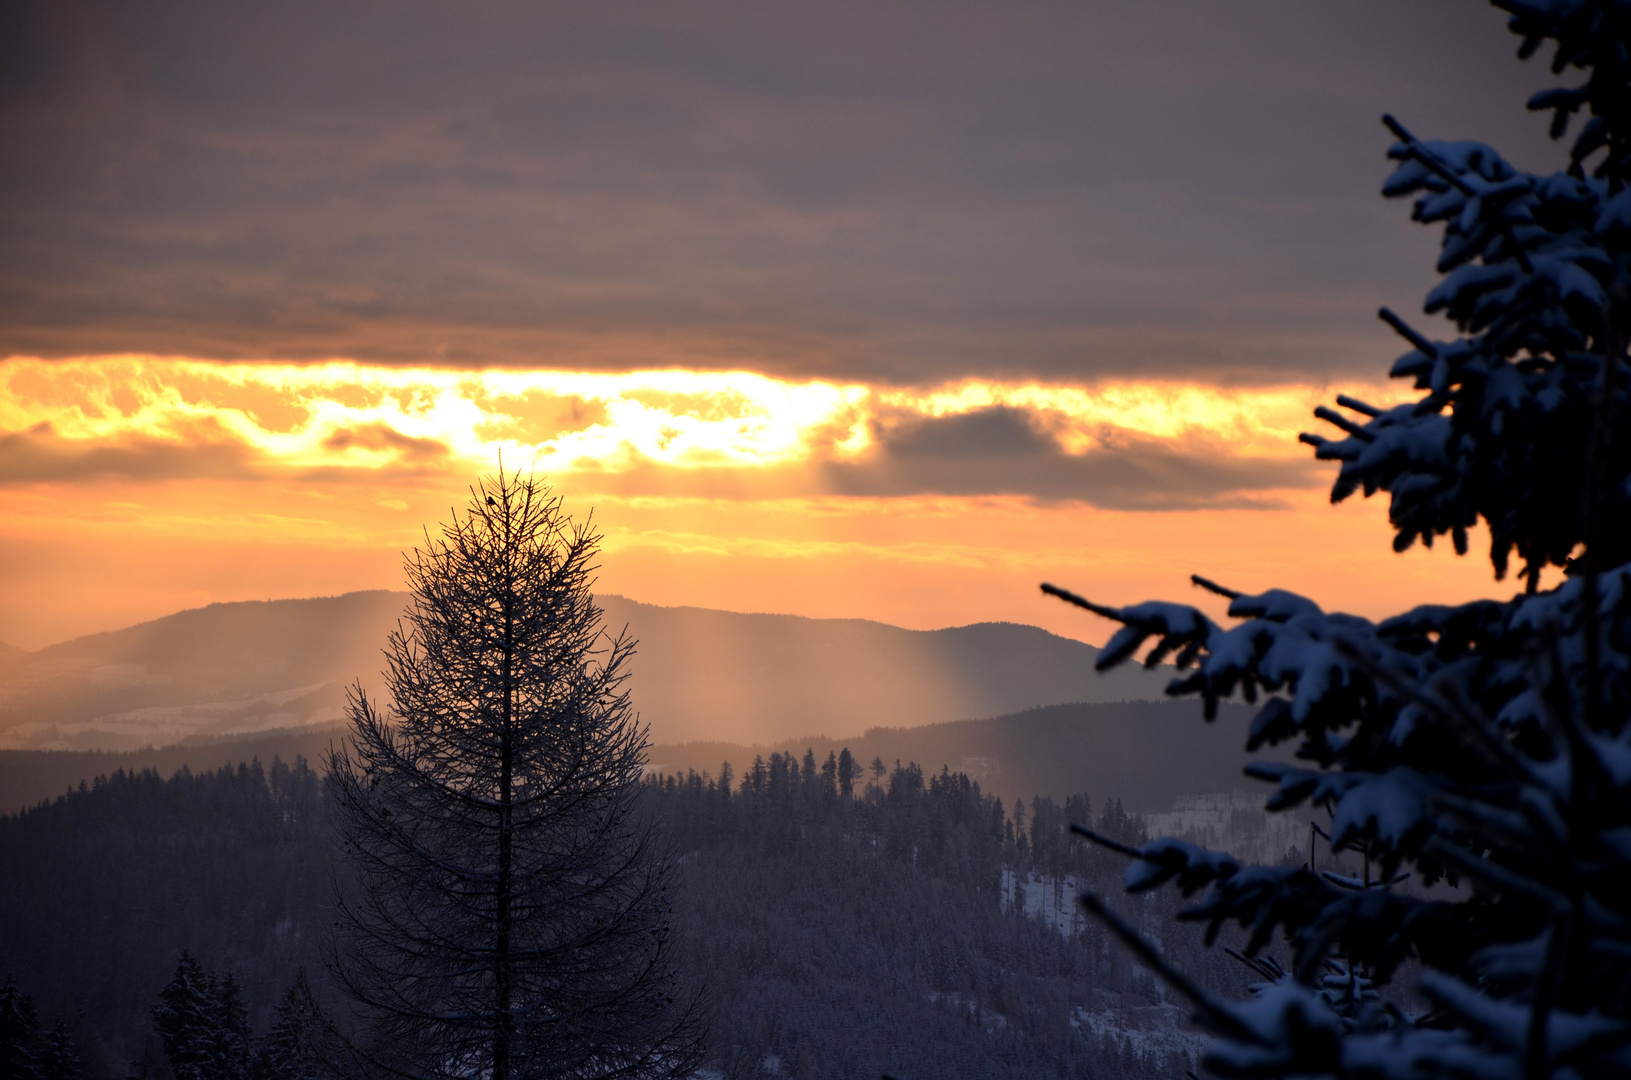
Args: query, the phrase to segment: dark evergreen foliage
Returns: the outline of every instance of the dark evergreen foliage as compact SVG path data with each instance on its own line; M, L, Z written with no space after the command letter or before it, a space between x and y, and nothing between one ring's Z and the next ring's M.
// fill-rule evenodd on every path
M0 990L0 1076L10 1080L41 1080L40 1062L42 1048L37 1014L33 998L21 992L9 975Z
M1195 608L1166 602L1107 608L1047 585L1044 589L1123 624L1099 658L1102 668L1121 664L1154 638L1146 663L1175 654L1183 674L1168 692L1201 696L1210 718L1222 697L1270 695L1250 725L1247 748L1296 741L1301 763L1262 763L1253 772L1277 786L1271 809L1309 803L1329 810L1333 845L1363 854L1362 874L1316 873L1311 866L1253 867L1176 840L1110 845L1135 858L1125 882L1136 893L1170 882L1200 900L1182 916L1216 930L1229 921L1249 930L1251 952L1289 945L1286 967L1262 955L1256 1001L1229 1005L1190 983L1093 894L1083 902L1194 1000L1199 1020L1217 1036L1211 1066L1230 1075L1591 1077L1631 1072L1631 663L1631 367L1624 363L1631 313L1631 7L1625 0L1497 0L1529 55L1547 41L1556 46L1553 71L1585 70L1581 86L1536 94L1530 108L1553 111L1555 137L1580 110L1588 114L1565 172L1543 177L1520 172L1483 144L1420 141L1390 117L1396 167L1383 192L1415 198L1415 219L1444 225L1440 283L1425 306L1450 316L1462 336L1433 342L1387 310L1381 314L1413 347L1392 368L1423 392L1417 401L1385 410L1339 397L1356 419L1321 408L1345 438L1307 437L1318 457L1342 462L1332 498L1388 490L1397 548L1448 533L1462 554L1475 521L1487 524L1498 578L1517 552L1526 592L1510 599L1420 608L1380 622L1324 612L1310 600L1277 590L1246 596L1197 577L1195 584L1228 597L1237 626L1225 630ZM1431 1011L1413 1012L1384 984L1417 959ZM1568 578L1552 589L1539 588L1544 569L1563 566Z
M253 1080L333 1080L335 1062L344 1060L343 1048L336 1038L330 1022L317 1003L306 975L302 969L275 1010L269 1030L256 1049L252 1074Z
M230 970L211 981L211 1018L214 1026L212 1050L212 1062L217 1080L248 1080L251 1060L250 1033L247 1010L244 1004L240 987Z
M44 1046L38 1069L40 1080L83 1080L84 1072L74 1040L65 1021L59 1019L44 1038Z
M81 1060L79 1042L66 1017L59 1016L47 1031L43 1028L32 996L22 993L9 975L0 989L0 1080L84 1080L86 1072ZM75 1022L73 1028L83 1028L82 1024Z
M187 952L183 950L174 974L160 993L158 1003L153 1006L153 1026L176 1080L218 1080L216 1053L217 1048L216 1019L211 980L202 965Z
M185 949L169 982L162 989L152 1011L154 1029L175 1080L250 1080L251 1038L247 1013L238 984L230 972L213 976Z
M1113 951L1101 929L1063 909L1064 926L1022 915L1025 889L1013 881L1035 875L1047 898L1069 896L1069 881L1109 884L1119 872L1118 859L1067 840L1070 820L1092 820L1087 796L1034 799L1019 838L1001 803L964 774L897 762L845 798L819 771L810 778L800 755L779 753L753 761L737 790L695 771L651 780L647 796L685 854L682 902L691 927L689 963L712 976L717 1012L711 1064L728 1075L975 1077L1180 1077L1191 1062L1189 1041L1175 1031L1181 1012L1164 1003L1155 984ZM1204 984L1233 987L1242 981L1233 962L1199 949L1196 934L1176 926L1163 942ZM1133 842L1143 840L1142 822L1109 799L1096 824ZM1175 909L1152 897L1150 926Z
M166 781L151 772L105 776L70 796L0 820L0 970L11 970L41 1001L80 1008L108 1041L107 1053L121 1064L143 1054L141 1042L150 1026L149 1007L185 948L210 968L233 971L256 1028L266 1025L266 1012L301 967L321 968L316 942L329 922L331 847L318 777L300 758L291 765L275 758L268 769L255 761L206 773L179 772Z
M1132 844L1143 842L1142 822L1111 799L1027 800L1022 829L967 776L905 764L856 779L852 798L835 791L819 768L807 782L801 754L776 756L744 770L721 766L719 780L694 774L642 783L642 801L682 857L674 895L675 919L688 928L679 966L711 980L716 1008L712 1064L737 1076L768 1075L767 1054L789 1074L873 1076L886 1067L920 1077L1038 1076L1179 1077L1192 1044L1175 1033L1180 1012L1085 919L1061 928L1015 911L1029 902L1068 898L1070 880L1109 888L1120 871L1118 858L1066 839L1067 823L1085 821ZM175 1080L149 1010L176 972L179 948L190 947L208 988L212 971L236 971L252 1021L255 1080L319 1080L346 1057L323 1013L342 1019L309 947L334 865L327 829L302 840L302 816L320 813L320 792L309 770L278 765L172 778L120 776L0 823L5 873L17 867L36 883L4 911L8 923L42 936L22 985L57 987L46 1000L80 1000L111 1050L86 1055L93 1032L73 1028L89 1080L120 1074L150 1080ZM167 880L179 919L217 904L237 917L156 923L150 938L181 940L143 985L130 975L152 944L110 919L130 898L131 881ZM1143 924L1195 979L1222 992L1240 987L1243 973L1231 959L1200 948L1197 929L1162 921L1177 909L1174 898L1158 894L1139 904ZM316 897L312 911L266 901L274 871L283 897ZM1015 902L1002 903L1004 870ZM315 964L309 986L299 968Z

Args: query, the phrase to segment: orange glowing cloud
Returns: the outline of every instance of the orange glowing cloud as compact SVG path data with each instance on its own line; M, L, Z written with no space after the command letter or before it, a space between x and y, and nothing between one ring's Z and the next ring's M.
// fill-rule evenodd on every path
M1475 560L1389 552L1385 515L1376 503L1325 507L1329 470L1295 442L1330 389L1302 384L1234 389L1156 380L1109 381L1080 386L975 379L921 388L782 379L742 372L653 371L618 373L373 367L348 363L305 365L118 357L52 362L22 358L0 362L0 640L31 646L215 600L315 594L400 585L400 554L461 500L464 485L502 460L544 474L578 514L592 507L605 538L602 587L653 602L866 617L921 627L997 618L1035 623L1093 641L1105 628L1036 596L1036 582L1052 578L1114 603L1184 588L1189 571L1204 571L1244 588L1291 586L1364 614L1472 595L1486 587L1489 572ZM1384 405L1399 399L1388 387L1342 387Z
M216 476L465 474L491 466L500 456L558 478L575 476L615 494L719 493L698 476L718 472L763 497L793 494L1022 494L1116 504L1205 503L1247 491L1305 488L1317 482L1294 438L1324 391L1302 385L1236 390L1161 381L1109 381L1087 387L972 380L926 390L786 380L744 372L645 371L622 374L369 367L347 363L294 365L119 357L57 362L13 358L0 366L0 483L58 482L104 475L147 479ZM1089 462L1121 462L1132 470L1109 498ZM983 478L974 459L995 460Z

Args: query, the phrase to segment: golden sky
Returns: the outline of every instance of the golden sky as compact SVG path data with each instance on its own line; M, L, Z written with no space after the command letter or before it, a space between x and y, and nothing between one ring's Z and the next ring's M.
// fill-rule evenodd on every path
M1158 596L1202 600L1186 582L1195 571L1250 591L1277 585L1307 592L1328 606L1378 616L1422 602L1461 600L1491 589L1486 562L1438 551L1392 554L1381 502L1327 505L1331 466L1315 463L1295 435L1316 426L1310 410L1339 390L1386 404L1399 387L1271 385L1227 389L1186 382L1118 379L1083 385L967 380L917 388L776 378L747 372L480 370L101 357L52 361L12 357L0 369L0 640L31 648L209 602L401 587L400 554L464 498L464 487L499 461L546 476L576 515L593 511L605 544L600 589L655 603L872 618L921 629L993 619L1028 622L1094 642L1109 628L1037 594L1046 579L1113 603Z
M649 602L880 619L914 628L1010 618L1098 642L1108 627L1037 594L1046 579L1110 602L1189 595L1194 570L1249 590L1281 585L1364 615L1498 591L1481 557L1391 550L1383 505L1326 506L1333 471L1294 440L1339 390L1386 404L1385 365L1405 347L1373 317L1382 304L1410 315L1433 284L1437 235L1381 196L1391 111L1424 137L1485 140L1527 169L1561 168L1565 156L1522 102L1549 81L1483 1L1332 3L1109 0L1067 5L823 3L371 5L125 5L62 1L16 5L0 44L0 462L0 640L29 648L219 600L303 596L400 585L401 553L499 462L537 470L605 533L602 588Z

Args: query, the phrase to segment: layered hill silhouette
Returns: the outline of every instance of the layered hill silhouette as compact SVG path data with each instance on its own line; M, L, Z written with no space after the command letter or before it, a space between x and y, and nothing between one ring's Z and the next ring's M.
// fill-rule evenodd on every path
M878 622L660 607L606 594L598 598L610 629L626 627L640 642L630 682L634 700L657 743L672 744L708 740L760 745L809 736L849 737L875 727L903 728L1011 713L1041 705L1157 699L1168 675L1127 668L1102 677L1092 671L1095 648L1020 624L989 623L932 631L907 630ZM113 751L244 737L260 732L328 724L339 720L348 684L378 690L384 640L405 606L407 594L372 590L325 598L218 604L32 651L0 655L0 747Z
M931 724L913 728L879 727L845 738L800 738L753 745L718 741L652 745L647 756L649 771L674 775L690 769L719 776L721 762L730 762L739 780L755 758L781 751L801 758L808 749L819 760L846 747L866 766L880 758L890 770L898 762L915 762L929 772L964 772L1007 801L1039 794L1060 798L1085 791L1098 803L1109 796L1119 798L1129 810L1142 813L1167 811L1179 797L1261 787L1241 775L1248 757L1243 750L1251 708L1224 703L1215 722L1205 723L1196 700L1152 702L1090 703L1048 706L988 719ZM113 771L152 769L166 777L184 767L196 772L256 759L268 764L276 755L288 762L301 755L316 763L345 736L342 724L320 724L209 743L194 743L128 752L0 750L0 814L15 812Z
M928 772L962 772L1007 800L1039 794L1059 798L1085 792L1097 800L1116 796L1131 812L1166 812L1179 797L1261 788L1259 783L1243 777L1243 767L1253 758L1291 759L1284 747L1249 755L1244 750L1253 707L1223 703L1214 722L1204 722L1199 700L1057 704L984 720L966 720L911 728L879 727L850 738L790 739L771 744L748 746L711 742L652 746L648 770L677 776L691 770L719 775L721 762L730 762L739 779L745 764L775 752L824 761L827 755L848 748L871 778L874 760L891 771L897 763L916 762Z
M404 595L375 590L317 599L215 604L114 631L84 637L0 660L0 746L115 750L338 720L348 682L378 683L381 644L402 609Z

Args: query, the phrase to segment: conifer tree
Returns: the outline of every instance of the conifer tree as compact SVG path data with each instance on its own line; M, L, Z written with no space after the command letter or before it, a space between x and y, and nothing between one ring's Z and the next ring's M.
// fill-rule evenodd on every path
M60 1018L45 1037L38 1072L40 1080L83 1080L83 1067L65 1021Z
M243 1003L241 989L233 974L229 971L210 980L210 1011L212 1024L214 1075L222 1080L248 1080L252 1061L251 1036L247 1009Z
M9 975L0 989L0 1075L10 1080L39 1080L39 1026L35 1007L32 997L20 991Z
M153 1026L176 1080L248 1080L251 1061L251 1032L239 985L231 972L218 977L211 975L195 957L185 950L180 955L175 973L160 993L158 1002L152 1008Z
M343 1047L336 1044L330 1025L315 1001L306 974L302 969L288 988L281 1002L275 1007L270 1028L257 1047L252 1075L255 1080L326 1080L338 1071L336 1066L345 1060Z
M355 1004L362 1029L355 1046L371 1066L403 1077L651 1077L688 1075L699 1061L701 1024L697 999L682 987L675 966L669 890L671 868L655 830L637 808L646 732L631 708L625 684L633 642L603 633L591 594L597 538L588 526L574 524L546 486L502 473L472 488L472 501L406 562L412 597L404 623L387 643L388 714L357 690L350 701L350 745L330 755L330 787L351 880L338 897L339 921L331 968Z
M152 1007L153 1026L176 1080L228 1080L221 1072L219 1017L209 976L202 964L187 951L182 951L175 972L161 991L157 1003Z
M1410 344L1391 374L1414 381L1419 399L1387 410L1345 397L1315 413L1343 437L1304 436L1318 458L1340 462L1332 499L1387 490L1397 550L1444 535L1465 555L1470 526L1485 523L1497 579L1519 558L1523 592L1510 598L1419 608L1379 622L1322 610L1311 600L1278 590L1247 596L1196 576L1194 584L1229 598L1229 629L1192 607L1164 602L1109 608L1049 585L1043 589L1122 624L1098 658L1101 669L1125 662L1153 638L1148 665L1175 654L1182 673L1168 693L1200 695L1211 717L1221 697L1269 695L1247 732L1247 748L1295 741L1300 764L1258 763L1247 771L1275 785L1271 810L1309 804L1329 811L1331 848L1356 853L1354 874L1298 866L1254 867L1170 838L1140 845L1080 830L1132 858L1125 882L1135 892L1172 882L1199 901L1181 917L1205 923L1212 937L1231 920L1244 929L1256 998L1240 1005L1206 994L1095 894L1082 902L1193 1002L1198 1020L1216 1036L1208 1064L1226 1076L1583 1077L1631 1075L1631 561L1631 188L1631 5L1624 0L1499 0L1526 58L1550 42L1553 72L1582 71L1583 83L1534 95L1528 107L1551 113L1554 139L1585 114L1562 173L1525 174L1482 143L1423 141L1389 116L1395 169L1383 193L1414 198L1415 220L1444 226L1440 285L1427 296L1426 311L1446 313L1461 336L1438 342L1386 309L1381 317ZM1428 1011L1415 1013L1387 985L1407 958L1419 962ZM1564 570L1561 583L1541 588L1550 567Z

